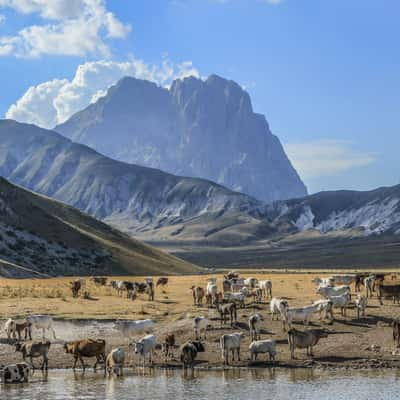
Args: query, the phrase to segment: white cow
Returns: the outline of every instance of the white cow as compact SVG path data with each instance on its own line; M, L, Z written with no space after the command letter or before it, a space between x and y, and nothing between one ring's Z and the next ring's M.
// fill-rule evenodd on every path
M248 322L251 340L255 340L260 339L260 322L264 320L262 316L257 313L249 317L249 321Z
M123 376L123 370L125 359L125 353L123 349L121 348L116 348L112 350L111 350L106 359L106 369L109 375L115 374L118 376Z
M220 339L220 345L222 358L227 365L229 362L229 351L233 352L232 353L232 362L235 358L235 352L236 350L238 362L240 359L240 349L241 341L245 335L241 332L236 332L238 333L226 334L222 335Z
M339 308L340 308L342 317L343 316L346 316L346 309L350 301L350 297L349 293L347 293L337 296L330 296L329 299L332 303L334 307Z
M328 298L332 296L339 296L345 294L350 293L350 288L348 285L336 286L332 287L328 286L322 286L320 285L317 290L317 293L321 295L326 298Z
M245 305L245 296L243 293L239 292L228 292L224 294L224 299L229 302L233 302L237 304L241 307L244 307Z
M215 303L216 296L218 292L218 288L217 284L212 282L208 282L206 289L206 295L211 296L211 300L214 305Z
M14 340L16 337L16 326L15 321L11 318L9 318L6 322L4 326L4 331L6 332L8 340L9 339L11 339L11 336Z
M140 341L131 343L129 347L134 347L134 350L135 354L140 354L143 358L143 367L145 366L146 356L149 355L149 362L152 363L153 361L153 356L156 346L156 336L152 334L151 335L147 335L143 337Z
M193 318L192 326L195 333L195 336L197 340L201 340L201 333L203 330L204 334L204 339L206 339L206 334L207 328L209 324L209 320L206 317L200 316Z
M252 289L255 288L258 283L258 279L250 277L251 278L246 278L244 281L244 285L247 286Z
M250 359L252 360L256 360L259 353L260 354L269 354L269 359L271 360L275 360L276 352L276 344L275 340L257 340L259 341L254 341L249 345Z
M325 278L316 277L316 278L311 281L317 285L317 287L322 286L330 286L330 287L334 286L334 282L332 278L331 277Z
M313 314L316 310L316 306L312 305L307 306L303 307L291 308L292 307L287 308L285 315L285 321L290 329L293 321L302 321L306 327L307 326L308 326ZM285 328L285 323L284 325L284 330Z
M261 280L258 285L259 287L262 291L263 295L266 299L268 297L272 298L272 281L270 280Z
M274 316L276 315L278 320L280 314L283 321L285 318L286 311L289 306L287 301L283 299L273 297L270 302L271 319L274 320Z
M135 335L142 333L148 333L153 331L155 325L154 321L150 319L145 320L127 321L115 321L115 328L120 331L123 337L127 337L128 339Z
M54 322L53 321L53 320L50 316L46 315L34 315L26 317L26 320L28 324L29 334L31 337L31 331L32 327L36 329L42 329L42 338L45 339L45 330L51 331L54 339L56 339L55 331L53 327Z
M359 319L361 313L362 316L365 316L365 311L367 306L368 300L366 297L360 294L358 294L356 301L355 299L355 304L357 312L357 319Z

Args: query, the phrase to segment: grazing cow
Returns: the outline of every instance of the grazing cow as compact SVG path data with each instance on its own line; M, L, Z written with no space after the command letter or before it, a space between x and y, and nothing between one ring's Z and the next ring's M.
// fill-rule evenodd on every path
M203 299L205 295L205 293L204 288L197 286L192 286L191 289L193 297L194 305L198 306L202 306L203 304Z
M196 341L201 339L201 333L203 330L204 334L204 339L206 339L206 334L207 328L209 324L209 320L206 317L200 316L193 318L192 326L195 334Z
M160 286L164 287L168 285L168 278L166 277L162 277L158 278L158 279L156 283L156 287Z
M111 376L114 374L118 377L123 375L123 370L125 359L125 353L123 349L121 348L116 348L112 350L111 350L106 359L106 370L109 376Z
M329 299L332 303L334 308L340 308L342 317L343 316L346 316L346 310L348 305L350 301L350 297L349 293L344 294L339 296L330 296Z
M155 325L154 321L150 319L145 320L127 321L116 321L114 327L121 332L122 336L128 338L128 339L137 334L144 333L148 333L153 331Z
M332 287L330 286L322 286L320 285L317 289L317 293L321 295L326 298L328 298L332 296L339 296L343 294L350 293L350 287L346 285Z
M308 326L313 314L316 310L316 306L314 305L311 305L303 307L293 308L290 307L286 309L285 317L285 321L289 328L289 330L292 326L292 321L296 320L298 321L302 321L306 327L307 326ZM284 330L285 328L285 322L284 324Z
M256 287L258 283L258 279L250 277L251 278L246 278L244 281L244 285L252 289Z
M230 323L232 327L237 321L237 308L236 303L227 303L223 304L217 303L216 306L218 311L220 315L221 327L222 325L227 323L228 316L230 319Z
M162 352L164 353L166 360L168 357L173 358L174 358L174 350L176 341L175 340L175 335L171 333L170 333L168 334L167 334L164 341L162 345Z
M30 368L27 363L17 363L2 367L0 370L1 381L4 383L20 383L29 381Z
M272 298L270 302L271 319L274 320L275 315L276 315L278 320L279 316L280 314L283 321L285 318L287 308L288 310L289 305L287 301L280 298Z
M319 320L323 319L322 318L322 313L324 313L324 318L328 318L329 315L331 321L334 319L333 314L333 304L331 300L327 299L322 299L313 302L313 305L316 306L315 312L319 312Z
M10 341L11 337L16 340L16 335L15 322L12 318L9 318L6 322L4 326L4 331L6 332L7 336L7 337Z
M362 316L365 316L365 312L367 305L368 301L367 298L359 293L356 300L355 301L356 310L357 314L357 319L361 318L360 317L360 312Z
M375 277L374 275L370 275L364 279L364 284L366 291L366 297L373 297L373 290L375 281Z
M149 361L152 365L153 361L153 356L156 346L156 336L152 334L151 335L147 335L143 337L140 341L131 343L128 347L133 347L134 349L135 354L139 354L142 356L143 360L143 367L145 367L146 356L148 355L149 357Z
M208 282L206 289L206 293L211 299L211 305L214 305L216 301L215 301L217 293L218 293L218 288L217 284L212 282Z
M77 298L79 296L79 292L81 289L81 287L82 285L80 280L70 281L70 290L71 288L73 298Z
M304 331L300 331L293 328L288 331L288 339L291 355L292 360L295 358L294 353L295 348L306 349L306 355L313 357L313 347L318 343L320 339L328 337L328 334L324 330L318 329L313 329Z
M42 329L42 339L45 339L45 331L47 330L52 332L53 338L54 339L56 339L55 331L53 327L53 320L50 316L44 315L31 315L33 316L28 316L26 319L29 326L28 327L28 331L30 340L32 340L32 334L31 336L32 327L36 329Z
M270 280L261 280L259 283L259 287L262 291L262 295L266 298L268 297L272 299L272 281Z
M233 302L239 306L239 307L244 308L245 306L245 294L244 294L240 292L227 292L229 293L225 293L224 299L229 302Z
M201 342L197 341L188 341L181 346L180 351L180 359L183 364L184 369L189 368L187 367L193 368L194 362L199 352L204 352L205 350L204 346Z
M236 360L235 359L235 350L237 354L237 360L240 361L240 349L241 341L245 335L241 332L236 332L238 333L226 334L222 335L220 339L220 345L222 358L225 364L229 365L229 351L233 352L232 353L232 361Z
M67 354L72 354L74 358L73 370L75 370L78 358L82 366L84 372L85 370L85 365L82 358L90 358L95 357L96 361L93 367L95 371L99 363L103 363L105 368L106 355L105 350L106 343L105 340L97 339L99 340L87 339L82 340L78 340L64 343L64 349Z
M99 277L95 276L91 278L91 279L97 287L98 286L106 286L107 282L107 277Z
M258 360L257 359L258 354L268 354L270 360L275 360L276 352L276 344L275 340L257 340L259 341L254 341L249 345L250 359L252 361Z
M377 293L379 300L380 304L383 305L383 303L382 298L389 297L393 299L393 305L397 299L398 304L400 301L400 284L395 284L391 283L387 284L380 283L377 287Z
M26 358L29 357L32 369L34 369L33 358L42 357L42 361L41 370L48 370L48 355L51 344L49 340L45 342L29 342L23 343L17 342L15 345L15 352L21 352L24 362L26 362Z
M397 348L399 348L400 346L400 321L399 319L395 319L392 323L393 337L394 342Z
M262 316L257 313L249 317L249 321L248 322L251 340L256 340L260 339L260 328L259 326L260 322L264 320Z

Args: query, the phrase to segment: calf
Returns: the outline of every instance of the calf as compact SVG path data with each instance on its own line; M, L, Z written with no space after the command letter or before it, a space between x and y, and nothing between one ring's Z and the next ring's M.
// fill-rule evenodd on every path
M142 338L139 342L134 342L129 345L130 347L134 347L134 350L135 354L139 354L142 356L143 360L143 367L145 367L146 356L149 355L149 361L152 365L153 361L153 356L156 346L156 336L151 334L152 335L147 335Z
M395 319L392 323L393 339L394 342L397 348L399 348L400 346L400 321L399 319Z
M343 294L350 293L350 287L346 285L332 287L330 286L322 286L320 285L317 290L317 293L321 295L326 298L328 298L332 296L339 296Z
M75 370L78 359L81 364L84 372L85 370L85 365L82 358L91 358L95 357L96 361L93 368L96 372L97 365L100 363L103 363L105 368L105 359L106 361L105 350L106 342L103 340L83 339L85 340L80 340L68 342L64 343L64 349L67 354L73 354L74 358L73 370Z
M116 376L123 376L123 370L125 359L125 353L123 349L121 348L114 348L108 355L106 359L106 370L109 376L116 374Z
M200 316L193 318L192 326L195 333L195 336L196 340L202 339L201 338L201 333L203 330L204 334L204 339L206 339L206 334L207 328L209 324L209 320L206 317Z
M205 295L205 292L203 288L198 286L192 286L191 289L193 297L193 301L195 306L202 306L203 304L203 299Z
M329 335L323 330L319 329L313 329L304 331L300 331L293 328L288 331L288 339L291 355L292 360L295 358L294 353L295 348L306 349L306 355L313 357L313 347L318 343L321 338L325 338Z
M31 330L32 326L36 329L42 329L42 339L45 339L45 330L47 330L51 331L54 339L56 339L55 331L53 327L53 320L50 316L44 315L31 315L33 316L28 316L26 319L29 326L28 329L29 336L32 341Z
M251 340L256 340L260 339L260 328L259 326L261 321L263 321L263 317L259 314L258 313L251 316L250 317L248 322Z
M225 364L229 365L229 351L233 352L232 353L232 361L236 360L235 359L235 350L237 355L237 360L240 361L240 349L241 341L245 335L241 332L237 333L227 334L222 335L220 339L220 345L222 358Z
M365 312L367 305L368 301L366 297L362 295L358 294L357 298L355 301L356 310L357 314L357 319L361 318L360 317L360 312L362 316L365 316Z
M167 334L164 341L162 345L162 352L164 353L166 360L168 357L173 358L174 358L175 339L175 335L171 333L170 333L168 334Z
M276 344L275 340L257 340L259 341L254 341L249 345L250 359L251 360L257 360L258 353L259 354L269 354L269 359L271 360L275 360L276 352Z
M187 367L193 368L194 362L199 352L204 352L205 350L204 346L201 342L197 341L190 341L183 344L180 349L180 359L183 364L184 369L189 368Z
M3 367L0 371L1 381L4 383L20 383L29 381L30 368L27 363L19 363L15 364L9 365Z
M17 342L15 346L15 350L22 353L23 360L26 361L26 358L29 357L31 366L34 370L33 359L34 358L42 357L42 363L41 370L48 370L48 355L51 344L48 340L45 342L29 342L23 343Z
M217 303L217 311L219 312L220 316L221 326L223 325L221 324L226 324L228 317L230 318L230 323L232 327L237 321L237 307L235 303L231 303L223 304Z

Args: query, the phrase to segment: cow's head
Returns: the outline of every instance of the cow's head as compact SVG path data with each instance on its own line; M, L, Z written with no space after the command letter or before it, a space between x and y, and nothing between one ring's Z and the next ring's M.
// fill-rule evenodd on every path
M74 346L73 343L70 343L66 342L63 347L66 353L71 354L73 353Z

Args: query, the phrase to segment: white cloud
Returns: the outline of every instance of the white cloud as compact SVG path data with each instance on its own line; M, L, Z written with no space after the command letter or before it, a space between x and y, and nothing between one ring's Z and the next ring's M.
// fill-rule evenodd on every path
M302 178L307 179L336 175L354 168L367 166L374 162L376 158L375 154L361 152L354 149L351 141L331 140L327 139L303 143L289 143L284 146L286 151L294 166Z
M6 37L0 37L0 55L8 55L12 54L18 57L39 57L43 55L58 55L85 56L91 54L100 54L106 58L111 54L105 39L110 38L124 38L130 30L130 26L124 24L112 13L107 10L104 0L0 0L0 8L10 8L19 13L28 14L38 14L43 20L49 22L38 25L32 25L25 27L14 35Z
M6 17L4 15L0 14L0 25L4 23L6 19Z
M173 79L182 78L186 76L199 76L197 69L188 61L177 64L172 63L169 59L164 57L160 65L149 65L138 59L133 58L125 62L119 62L104 60L93 62L89 62L79 65L74 76L71 80L63 79L56 79L30 87L20 99L10 107L6 114L7 118L13 119L23 122L33 123L43 127L50 128L63 122L76 112L105 95L107 89L124 76L131 76L142 79L150 80L164 86L169 85Z

